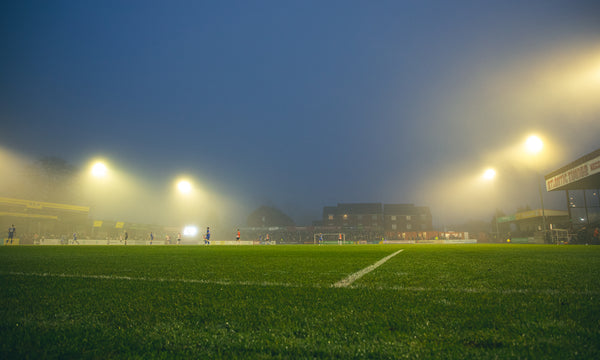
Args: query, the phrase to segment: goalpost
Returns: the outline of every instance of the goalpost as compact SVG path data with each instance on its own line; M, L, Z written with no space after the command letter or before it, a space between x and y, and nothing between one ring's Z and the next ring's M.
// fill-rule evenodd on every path
M313 236L314 244L335 244L342 245L346 243L345 237L345 233L315 233ZM321 243L320 239L322 235L322 241ZM341 234L341 242L339 238Z
M551 235L551 240L552 244L561 244L568 243L569 238L568 234L568 230L560 229L552 229L551 231L550 229Z

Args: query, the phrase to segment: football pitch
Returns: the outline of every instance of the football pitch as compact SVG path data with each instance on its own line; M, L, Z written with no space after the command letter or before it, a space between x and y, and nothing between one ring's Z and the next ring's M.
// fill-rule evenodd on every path
M311 245L247 246L28 246L0 247L0 358L171 358L224 359L240 358L395 359L399 358L600 359L600 247L588 246L505 245L383 245L315 246Z

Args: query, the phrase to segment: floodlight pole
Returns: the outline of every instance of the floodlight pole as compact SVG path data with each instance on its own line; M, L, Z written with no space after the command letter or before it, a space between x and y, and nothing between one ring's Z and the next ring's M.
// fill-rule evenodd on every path
M585 215L588 227L590 225L590 221L589 217L587 201L586 191L584 188L583 193L583 198L585 213Z
M543 143L537 136L533 135L526 140L526 147L528 148L529 152L535 155L543 148ZM546 230L545 211L543 201L543 195L541 185L539 181L540 174L536 170L536 180L538 183L538 187L540 198L541 207L542 213L542 230L544 238L544 243L546 239Z
M495 221L496 229L496 240L497 242L500 238L499 228L498 221L498 209L496 209L496 213L494 217Z

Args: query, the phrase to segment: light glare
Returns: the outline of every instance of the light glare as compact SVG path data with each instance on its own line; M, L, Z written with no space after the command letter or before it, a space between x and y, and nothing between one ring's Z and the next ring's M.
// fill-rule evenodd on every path
M495 178L496 174L496 172L494 169L490 168L486 170L483 175L483 178L487 180L491 180Z
M543 147L543 143L541 139L538 137L534 135L533 135L528 138L527 139L525 145L527 149L530 153L536 154L541 151Z
M96 162L92 167L91 172L94 177L105 177L107 173L107 168L105 164L101 162Z
M183 235L186 236L195 236L197 233L197 227L193 226L186 226L183 231Z
M191 187L192 189L190 182L186 180L182 180L180 181L179 181L177 186L180 192L184 194L187 194L191 192Z
M600 66L598 66L596 70L593 73L591 77L592 77L592 80L598 82L596 83L600 83Z

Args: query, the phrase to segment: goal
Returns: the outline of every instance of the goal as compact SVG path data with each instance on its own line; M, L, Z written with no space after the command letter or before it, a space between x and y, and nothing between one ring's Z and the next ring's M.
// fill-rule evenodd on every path
M315 233L313 237L314 239L314 244L335 244L342 245L346 243L345 237L345 233L319 233ZM342 236L341 243L339 237ZM322 235L322 241L321 243L320 239Z
M550 229L551 235L551 240L552 244L564 244L570 242L568 241L569 239L568 232L567 230L559 229L552 229L551 231Z

